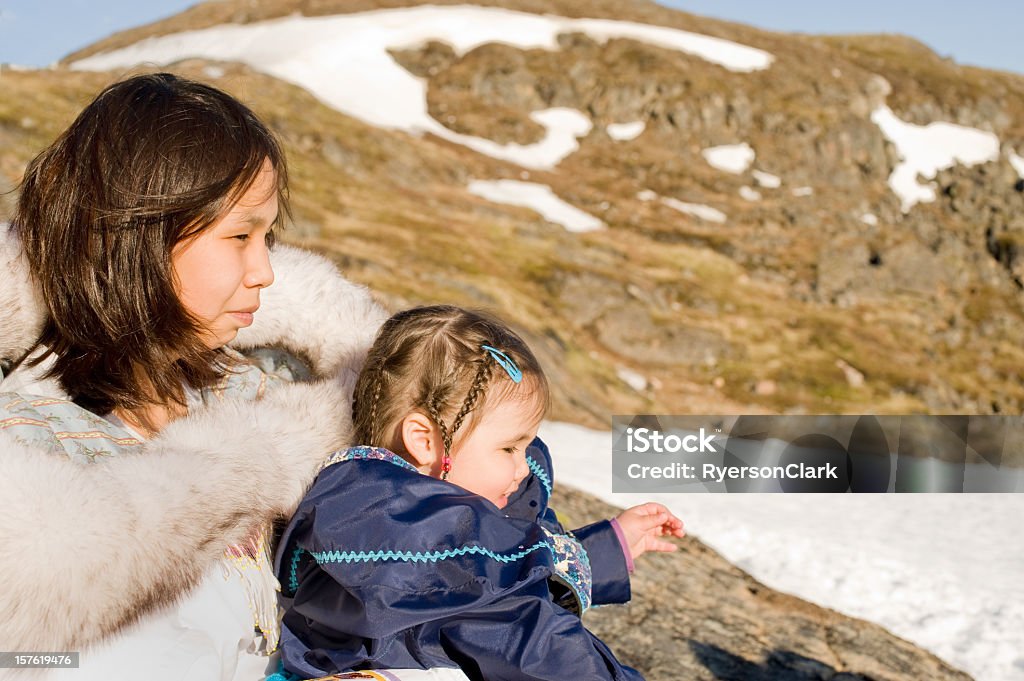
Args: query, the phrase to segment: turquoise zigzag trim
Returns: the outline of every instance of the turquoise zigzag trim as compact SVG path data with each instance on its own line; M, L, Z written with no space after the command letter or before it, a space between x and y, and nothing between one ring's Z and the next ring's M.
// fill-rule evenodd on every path
M503 563L516 561L541 548L552 549L547 542L539 542L524 550L509 554L500 554L481 546L472 545L443 551L421 552L398 551L352 552L331 551L327 552L310 552L318 563L359 562L371 562L389 560L394 560L408 562L435 562L468 554L481 554Z
M290 568L289 590L293 593L298 589L298 581L297 572L299 563L304 549L298 548L293 551Z
M335 563L373 562L391 560L407 562L436 562L468 554L480 554L502 563L512 562L521 559L538 549L547 549L556 558L554 550L548 542L539 542L519 552L504 554L497 553L485 547L474 545L440 551L423 552L397 551L352 552L346 551L310 552L296 548L292 558L289 586L293 592L298 589L297 566L303 552L309 553L318 564Z
M550 497L552 490L552 485L550 480L540 464L535 461L532 457L526 457L528 466L535 476L540 480L548 495Z

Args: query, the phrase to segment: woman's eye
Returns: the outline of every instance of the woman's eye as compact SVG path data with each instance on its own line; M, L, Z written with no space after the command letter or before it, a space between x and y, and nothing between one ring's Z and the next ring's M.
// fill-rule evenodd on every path
M513 454L517 451L517 447L505 447L507 448L503 448L503 449L506 453Z
M244 242L248 240L249 238L249 234L240 234L233 237L231 238Z

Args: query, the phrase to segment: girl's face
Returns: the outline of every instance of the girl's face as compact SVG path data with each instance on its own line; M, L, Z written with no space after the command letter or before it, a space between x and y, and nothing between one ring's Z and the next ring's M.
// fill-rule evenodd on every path
M500 509L507 505L509 496L514 493L529 473L525 452L527 446L536 436L542 416L534 399L510 397L495 404L486 404L480 419L468 436L454 444L451 459L451 470L446 480L488 499ZM441 461L436 463L439 478Z
M230 210L211 226L196 236L176 245L172 254L172 266L178 295L183 305L204 327L204 340L211 349L220 347L233 340L240 328L250 325L259 306L261 289L272 284L274 277L270 263L266 238L278 214L277 176L268 159L250 187Z

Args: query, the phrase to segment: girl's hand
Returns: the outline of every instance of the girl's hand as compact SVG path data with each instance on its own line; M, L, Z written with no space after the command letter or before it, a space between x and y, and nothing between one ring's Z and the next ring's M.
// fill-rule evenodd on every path
M670 536L680 538L685 536L683 522L660 503L649 502L625 510L616 517L628 544L631 555L634 560L648 551L673 552L679 547L658 537Z

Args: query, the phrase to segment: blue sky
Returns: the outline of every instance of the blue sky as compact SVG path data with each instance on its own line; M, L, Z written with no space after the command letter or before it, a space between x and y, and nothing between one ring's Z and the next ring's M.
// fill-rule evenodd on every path
M1011 9L1016 4L1007 0L976 0L955 3L944 0L861 0L855 3L842 3L831 0L776 0L770 3L757 0L660 0L661 4L708 16L714 16L773 30L818 33L902 33L922 40L943 56L951 56L958 62L1024 73L1024 11ZM33 66L46 65L73 51L117 31L172 15L194 4L196 0L163 0L155 3L127 0L0 0L0 61Z
M45 66L76 50L118 31L174 15L192 5L199 4L197 0L65 0L0 0L0 61L30 66Z
M661 4L696 14L721 18L775 31L814 33L898 33L911 36L927 44L940 55L952 57L959 63L1024 73L1024 7L1011 0L975 0L952 2L948 0L859 0L855 2L839 2L835 0L775 0L768 2L753 0L658 0Z

